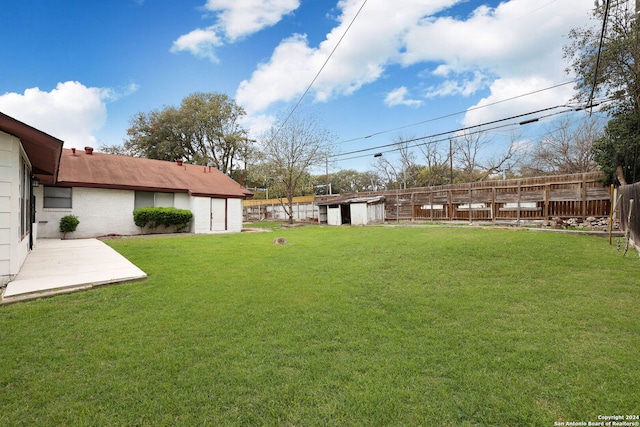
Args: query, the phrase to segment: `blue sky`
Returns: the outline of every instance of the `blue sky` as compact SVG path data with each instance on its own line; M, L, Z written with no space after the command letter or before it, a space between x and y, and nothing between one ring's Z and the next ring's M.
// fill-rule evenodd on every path
M313 115L336 134L341 152L372 148L360 158L335 162L331 169L369 169L377 146L402 138L418 137L480 124L569 102L573 94L569 76L561 52L570 28L589 24L593 2L582 0L514 0L504 1L416 0L198 0L113 0L109 2L78 0L55 2L44 0L14 0L3 3L3 24L0 28L0 111L64 140L66 148L121 144L134 114L177 104L192 92L222 92L232 97L247 110L246 125L257 138L273 121L275 116L289 113L340 39L344 38L298 109L302 115ZM534 140L543 122L519 131L518 138ZM495 150L503 148L497 140Z

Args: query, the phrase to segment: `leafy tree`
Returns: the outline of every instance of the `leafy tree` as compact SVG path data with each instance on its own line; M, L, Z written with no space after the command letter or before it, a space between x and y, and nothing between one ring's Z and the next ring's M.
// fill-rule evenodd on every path
M265 168L269 171L269 175L274 181L274 190L279 190L282 204L289 218L289 223L293 223L293 197L303 191L304 184L310 182L309 169L324 164L335 138L331 132L322 126L312 117L304 117L294 115L285 120L280 120L262 137L262 154ZM282 200L285 196L288 200L286 204Z
M593 155L594 159L600 166L608 182L612 183L616 178L621 184L637 182L640 178L640 164L639 160L640 140L640 133L638 130L638 116L632 112L624 113L619 112L606 124L604 135L596 141L593 147Z
M179 108L169 107L147 113L137 113L131 121L128 131L129 139L125 142L123 151L129 154L148 158L172 161L178 158L182 158L191 163L214 166L223 172L230 175L238 168L239 163L247 161L242 157L248 151L252 141L248 139L247 132L239 122L245 111L226 95L217 93L194 93L184 98ZM109 150L113 151L113 147L105 147Z
M622 184L640 179L640 174L632 172L640 170L640 160L637 154L640 131L640 33L637 17L637 8L629 7L630 2L597 2L593 14L599 25L575 29L570 32L571 43L564 48L565 57L570 63L568 70L577 76L576 88L578 92L576 99L589 103L599 96L609 100L602 108L611 115L613 123L605 127L605 135L597 141L594 157L611 183L616 179Z
M377 177L373 177L372 172L361 172L354 170L348 169L331 173L329 177L333 194L358 193L358 192L375 191L377 181ZM324 184L325 180L325 175L317 176L315 181Z

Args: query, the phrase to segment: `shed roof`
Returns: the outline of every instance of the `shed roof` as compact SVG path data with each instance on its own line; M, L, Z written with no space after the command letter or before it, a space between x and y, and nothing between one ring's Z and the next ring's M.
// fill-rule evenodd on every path
M55 181L63 145L63 141L58 139L0 112L0 131L1 131L19 138L32 166L34 175L38 175L41 180L46 180L51 182Z
M195 196L235 198L243 198L253 196L252 192L246 189L216 168L186 164L180 166L175 162L156 160L95 152L88 155L88 151L64 149L61 158L57 182L58 186L120 189L161 192L183 192Z
M337 197L337 198L316 203L319 205L324 205L347 204L352 204L361 203L372 204L384 202L385 198L384 196L371 196L367 197Z

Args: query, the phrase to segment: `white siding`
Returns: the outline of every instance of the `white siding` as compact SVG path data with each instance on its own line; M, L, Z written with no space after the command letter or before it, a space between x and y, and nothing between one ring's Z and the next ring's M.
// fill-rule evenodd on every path
M377 203L375 204L371 204L367 206L368 214L368 224L384 223L384 203Z
M350 205L351 225L368 225L368 212L366 203L354 203Z
M210 231L215 232L220 232L227 231L227 210L226 199L211 198L211 226Z
M210 198L206 197L191 197L190 209L193 215L193 222L192 229L195 234L210 233Z
M341 209L339 206L336 208L328 207L327 210L327 224L330 225L342 225Z
M20 163L23 156L20 139L0 131L0 284L4 284L10 280L18 273L28 253L28 236L22 240L19 232L21 215L20 208Z
M243 218L242 199L228 199L227 210L227 232L241 232L242 228L242 216Z

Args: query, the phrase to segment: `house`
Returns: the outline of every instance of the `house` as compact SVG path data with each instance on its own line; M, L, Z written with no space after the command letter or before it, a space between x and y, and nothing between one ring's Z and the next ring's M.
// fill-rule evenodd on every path
M33 225L35 221L34 210L32 178L36 175L49 182L56 182L63 141L49 135L4 114L0 113L0 285L5 284L18 273L35 241L37 230Z
M209 166L202 166L148 159L94 152L90 146L83 150L69 149L62 150L58 175L55 183L43 177L40 186L34 188L37 215L38 237L57 238L62 236L58 229L60 218L67 215L76 215L81 223L73 234L74 238L94 237L112 234L128 235L140 234L140 229L133 223L133 210L142 207L172 207L190 210L193 214L190 233L203 233L241 232L242 227L242 200L253 194L217 169Z
M140 234L140 229L133 223L133 209L140 207L173 207L190 210L193 214L189 233L214 233L239 232L242 228L242 200L253 194L215 168L171 162L100 153L87 146L84 150L64 149L62 141L8 116L0 113L0 286L18 273L26 257L38 238L60 238L59 220L66 215L75 215L81 221L72 238L84 238L108 235L127 235Z
M318 203L320 210L320 217L323 218L326 214L326 220L328 225L341 225L345 224L358 225L368 225L384 222L385 212L384 203L385 199L383 195L373 197L362 197L334 199Z

